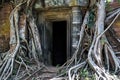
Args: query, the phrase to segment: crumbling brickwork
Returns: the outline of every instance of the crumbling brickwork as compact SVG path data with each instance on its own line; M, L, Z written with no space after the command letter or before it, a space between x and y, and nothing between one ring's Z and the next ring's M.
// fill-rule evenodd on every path
M9 51L9 47L10 33L10 27L9 16L12 9L12 5L7 3L5 3L5 5L4 3L0 9L0 53L3 52L7 51L8 49Z

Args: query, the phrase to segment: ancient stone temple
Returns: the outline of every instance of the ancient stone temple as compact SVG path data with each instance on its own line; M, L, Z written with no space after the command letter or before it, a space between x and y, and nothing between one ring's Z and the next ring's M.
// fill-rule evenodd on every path
M37 16L35 16L35 17L41 40L41 45L42 47L44 60L47 64L55 66L64 64L73 54L77 47L78 43L80 26L83 20L83 18L84 12L88 5L88 0L36 0L35 4L34 5L34 11ZM9 19L10 11L12 10L12 5L4 5L3 8L0 8L0 43L2 43L0 46L0 52L4 52L10 49L8 48L9 42L9 26L10 26L8 21ZM117 34L119 34L119 32L115 27ZM1 22L5 22L6 20L6 24L4 24ZM4 25L8 25L6 27L5 29ZM10 8L7 10L5 9ZM10 0L8 0L9 3ZM2 29L2 33L1 31ZM5 35L4 33L5 31ZM7 48L6 46L7 44ZM7 16L4 16L5 15Z
M40 32L40 34L42 42L42 46L45 59L46 62L54 66L56 66L58 64L62 65L62 64L66 62L66 60L70 58L75 50L77 46L79 37L79 31L82 20L82 16L84 11L82 9L86 7L88 2L83 0L45 0L44 3L36 2L35 6L34 6L37 13L38 14L39 14L37 21ZM47 53L47 57L46 55Z

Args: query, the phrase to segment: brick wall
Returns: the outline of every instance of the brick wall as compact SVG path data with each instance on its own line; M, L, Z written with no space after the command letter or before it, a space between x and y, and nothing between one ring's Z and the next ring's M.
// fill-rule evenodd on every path
M9 50L9 46L10 34L10 27L9 16L12 9L12 5L7 3L5 3L5 5L4 3L0 9L0 53L3 52L7 52L5 51Z
M112 27L113 27L114 30L116 35L117 35L118 39L120 39L120 15L117 20L115 22Z

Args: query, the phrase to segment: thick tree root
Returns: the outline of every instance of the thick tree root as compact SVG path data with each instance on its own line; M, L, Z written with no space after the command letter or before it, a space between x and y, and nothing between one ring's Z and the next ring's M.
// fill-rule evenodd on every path
M0 70L0 80L6 80L12 75L14 66L15 65L15 61L20 64L19 69L16 74L16 79L17 77L17 76L19 73L21 68L23 68L20 66L24 65L26 70L25 70L29 76L30 75L31 75L29 71L30 71L33 69L27 65L24 61L21 56L25 55L28 52L24 52L23 50L22 51L23 47L25 47L27 48L24 48L25 49L30 51L29 46L27 45L27 47L25 46L21 44L22 41L22 44L24 40L26 42L24 43L28 44L27 42L25 38L25 36L24 32L20 32L23 31L25 31L25 28L23 29L22 27L26 27L26 19L29 19L30 22L29 25L31 29L31 34L34 36L31 38L33 42L34 42L32 46L35 46L33 50L34 53L33 54L37 53L35 54L37 55L33 55L31 56L35 59L33 60L36 61L38 65L38 67L39 69L42 65L41 66L38 58L38 56L41 56L42 52L41 53L41 48L40 41L37 28L35 23L34 22L34 18L30 18L32 17L30 15L29 18L24 17L24 16L22 17L23 21L24 22L22 22L19 12L21 9L23 4L27 3L26 2L22 2L24 3L21 3L15 7L15 9L11 12L10 19L11 26L10 29L11 27L10 37L11 35L10 40L10 47L11 45L10 49L5 56L1 63ZM17 57L18 59L22 62L17 61ZM26 14L29 15L29 14L30 13ZM20 22L18 21L21 20ZM22 24L19 24L20 23ZM21 55L22 54L24 55Z

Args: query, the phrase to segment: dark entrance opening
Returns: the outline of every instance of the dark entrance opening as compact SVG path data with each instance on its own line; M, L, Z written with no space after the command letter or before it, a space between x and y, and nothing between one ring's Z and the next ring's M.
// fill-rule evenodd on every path
M64 64L66 62L67 58L67 42L66 44L67 40L67 21L54 21L56 22L52 22L52 27L53 33L52 37L53 36L52 40L53 38L52 42L53 40L52 44L53 42L52 47L53 45L52 52L53 50L52 57L52 65L55 66L59 65L60 66Z

